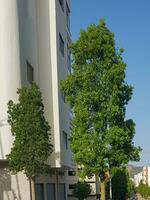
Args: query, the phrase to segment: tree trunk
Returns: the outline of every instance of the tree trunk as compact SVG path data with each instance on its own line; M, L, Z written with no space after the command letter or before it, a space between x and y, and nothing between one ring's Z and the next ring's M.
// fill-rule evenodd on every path
M112 182L110 177L110 200L112 200Z
M34 177L30 179L31 183L31 199L34 200L35 200L35 177Z
M103 182L102 180L100 185L101 189L101 200L105 200L106 199L105 194L105 179Z

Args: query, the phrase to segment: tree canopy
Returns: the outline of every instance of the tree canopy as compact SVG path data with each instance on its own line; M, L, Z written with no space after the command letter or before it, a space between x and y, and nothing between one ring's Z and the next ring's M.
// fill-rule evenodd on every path
M66 100L73 109L74 114L73 121L73 125L71 139L71 147L74 155L74 159L82 168L82 175L103 174L111 167L124 165L130 161L139 161L139 155L140 147L134 147L133 138L135 134L135 124L132 119L126 119L126 106L131 98L133 91L133 87L127 84L125 80L125 75L126 65L122 58L123 49L117 49L115 43L114 35L107 27L104 20L101 20L98 25L92 24L87 29L81 31L78 40L71 44L70 47L72 54L73 63L72 64L72 72L66 79L61 82L62 89L65 95Z
M44 116L44 106L42 102L42 95L37 85L33 84L29 87L25 87L18 89L17 93L19 97L18 102L19 103L15 103L11 100L9 101L8 106L8 122L11 127L11 131L14 138L13 146L10 153L7 157L9 163L9 167L12 172L15 173L22 171L25 173L28 178L32 178L40 173L44 173L47 168L46 161L51 154L52 150L50 127Z

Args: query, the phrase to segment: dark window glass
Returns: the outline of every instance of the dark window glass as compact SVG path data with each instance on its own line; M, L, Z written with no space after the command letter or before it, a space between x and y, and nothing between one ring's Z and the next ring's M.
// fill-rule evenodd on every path
M74 184L70 184L69 187L69 189L74 189L75 185Z
M31 64L27 61L27 79L30 84L32 84L34 80L34 70Z
M68 149L68 138L67 133L63 131L63 143L65 148Z
M67 62L68 68L68 70L71 74L71 57L70 53L68 53Z
M61 91L61 98L65 104L65 95L63 91Z
M68 171L68 175L71 176L75 176L75 171Z
M58 184L58 200L66 200L66 195L65 184Z
M70 10L68 4L66 2L66 16L67 20L66 18L67 23L67 27L70 32Z
M47 184L46 185L46 189L47 191L46 190L47 194L47 200L55 200L55 184L49 183Z
M44 200L44 185L42 184L35 184L35 192L36 200Z
M59 49L62 55L64 56L64 41L60 33L59 36Z
M59 0L60 5L63 11L64 11L64 0Z

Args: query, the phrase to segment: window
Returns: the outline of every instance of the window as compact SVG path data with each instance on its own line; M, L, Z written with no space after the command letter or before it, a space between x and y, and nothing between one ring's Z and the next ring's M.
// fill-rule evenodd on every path
M63 131L63 144L66 149L68 149L68 140L67 133Z
M62 55L64 56L64 41L60 33L59 36L59 49Z
M71 59L71 52L69 48L69 42L68 42L67 55L67 67L70 74L72 72Z
M66 2L66 15L67 27L70 32L70 10L68 4Z
M65 104L65 95L63 91L61 89L61 98Z
M70 184L69 187L69 189L74 189L75 187L75 185L74 184Z
M67 62L68 68L68 70L71 74L71 57L70 53L68 53Z
M34 77L34 70L31 64L27 61L27 80L31 85L33 83Z
M73 123L73 121L71 117L70 119L70 124L69 122L70 126L70 130L72 131L74 126Z
M44 185L39 183L40 184L35 184L35 192L36 200L43 200L44 198Z
M75 171L68 171L68 175L71 176L75 176Z
M58 200L66 200L66 193L65 184L60 184L62 183L58 184Z
M64 0L59 0L60 5L63 11L64 11Z
M50 200L55 200L55 184L49 183L47 184L46 185L47 195L47 199Z

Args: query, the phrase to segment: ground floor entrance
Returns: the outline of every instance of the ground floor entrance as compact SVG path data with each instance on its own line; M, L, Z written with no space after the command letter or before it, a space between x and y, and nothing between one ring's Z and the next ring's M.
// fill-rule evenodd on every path
M23 173L18 173L17 175L13 175L9 172L8 167L8 165L6 161L0 161L0 200L32 200L31 197L31 189L30 182L27 178ZM66 173L65 171L57 170L53 170L53 172L48 175L36 177L35 182L35 184L36 200L67 200L66 179Z

